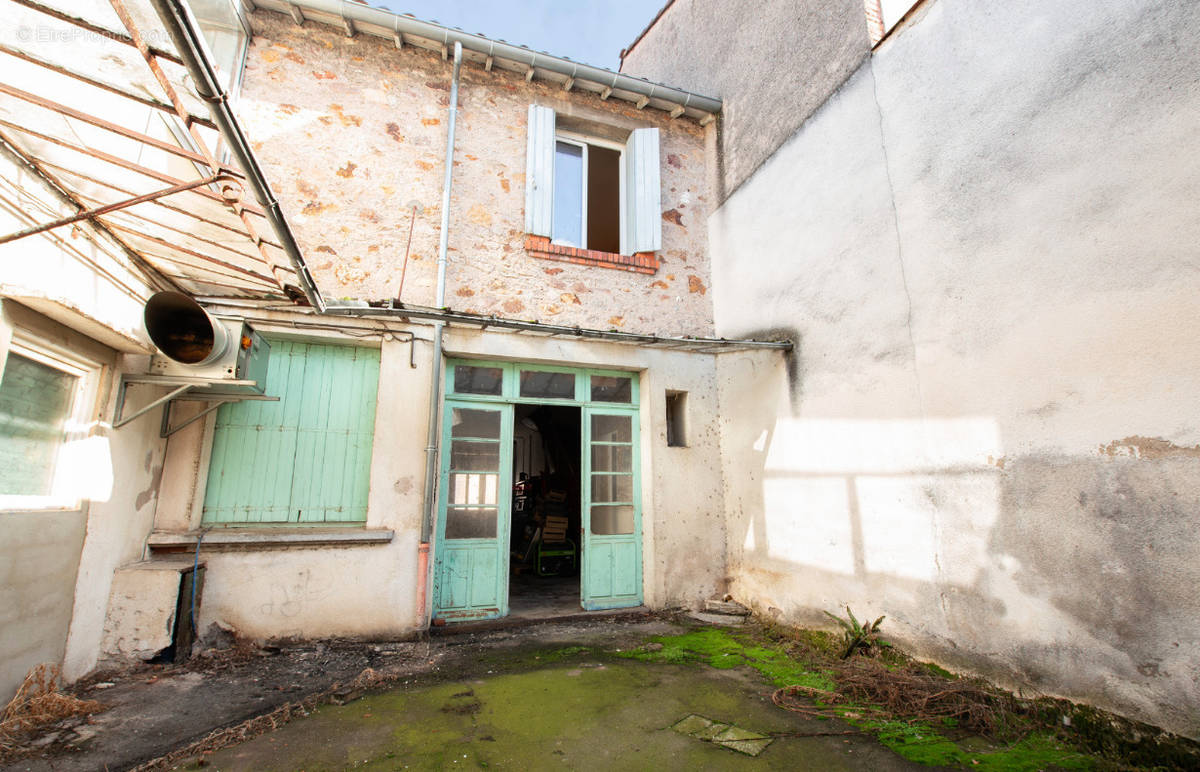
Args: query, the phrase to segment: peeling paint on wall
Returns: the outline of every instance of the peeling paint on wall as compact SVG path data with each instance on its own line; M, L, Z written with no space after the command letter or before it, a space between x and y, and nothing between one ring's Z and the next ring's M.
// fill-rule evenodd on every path
M1131 436L1116 440L1100 447L1100 453L1111 457L1122 456L1130 456L1141 459L1154 460L1173 457L1184 458L1200 458L1200 445L1194 446L1180 446L1162 438L1154 438L1135 436Z

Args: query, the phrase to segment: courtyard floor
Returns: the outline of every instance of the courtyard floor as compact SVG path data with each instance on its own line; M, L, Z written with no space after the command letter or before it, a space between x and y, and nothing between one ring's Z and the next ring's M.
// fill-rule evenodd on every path
M1074 750L1035 726L1001 743L926 722L876 718L872 708L820 708L805 697L832 687L823 663L810 654L835 639L825 634L755 627L732 631L688 619L640 613L439 635L417 642L330 641L258 646L231 638L214 642L183 666L145 666L99 675L71 689L77 696L103 703L103 710L46 727L3 769L66 772L74 770L607 769L740 769L841 770L964 769L1016 770L1133 768ZM779 700L782 686L790 687L790 700Z

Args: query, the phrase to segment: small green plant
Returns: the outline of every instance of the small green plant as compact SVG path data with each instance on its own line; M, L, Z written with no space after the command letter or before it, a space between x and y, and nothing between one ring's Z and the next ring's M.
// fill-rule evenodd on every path
M847 659L857 652L869 653L873 647L884 647L888 646L887 642L878 638L879 627L886 616L881 616L873 622L860 624L848 606L846 606L848 621L826 611L824 613L839 624L844 629L843 640L845 645L840 656L843 659Z

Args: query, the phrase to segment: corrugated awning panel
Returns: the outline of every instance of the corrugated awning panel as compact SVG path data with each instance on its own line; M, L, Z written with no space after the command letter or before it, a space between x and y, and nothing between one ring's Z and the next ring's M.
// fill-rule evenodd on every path
M0 0L0 24L16 32L0 42L0 138L81 210L91 210L189 183L220 179L184 191L98 215L91 219L143 259L153 272L189 293L271 298L286 297L285 287L298 281L261 208L241 187L242 170L220 160L220 138L153 9L143 0ZM45 211L54 211L59 201L46 201ZM53 219L39 213L33 219L43 223Z

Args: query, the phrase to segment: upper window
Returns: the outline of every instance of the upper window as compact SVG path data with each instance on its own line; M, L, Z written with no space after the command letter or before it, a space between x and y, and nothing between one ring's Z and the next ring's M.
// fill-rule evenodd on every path
M612 253L621 253L620 239L622 202L621 181L622 149L618 146L561 132L557 135L554 168L554 195L552 237L554 243Z
M0 509L40 508L71 508L78 505L79 481L71 478L81 470L72 471L63 459L68 442L83 440L90 406L87 396L93 383L91 365L74 359L65 353L18 334L11 343L0 378Z
M658 129L634 129L623 143L560 130L556 125L556 113L550 108L534 105L529 108L526 197L526 232L546 238L556 245L613 254L630 255L661 250L661 202Z
M236 0L191 0L190 5L203 34L222 85L229 94L236 96L240 90L242 76L249 40L249 30L240 5Z

